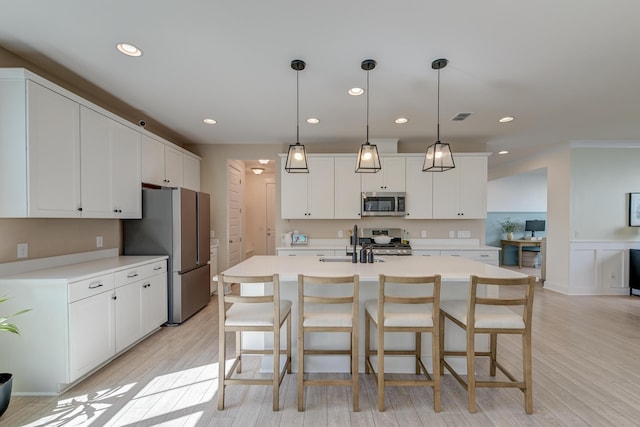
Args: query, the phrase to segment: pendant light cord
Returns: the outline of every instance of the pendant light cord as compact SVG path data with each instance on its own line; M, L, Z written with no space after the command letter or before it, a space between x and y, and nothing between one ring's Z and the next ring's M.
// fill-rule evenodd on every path
M440 69L438 69L438 73L437 92L437 135L436 142L440 142L439 132L440 124Z
M367 91L366 112L366 143L369 144L369 70L367 70Z
M296 144L299 144L299 70L296 70Z

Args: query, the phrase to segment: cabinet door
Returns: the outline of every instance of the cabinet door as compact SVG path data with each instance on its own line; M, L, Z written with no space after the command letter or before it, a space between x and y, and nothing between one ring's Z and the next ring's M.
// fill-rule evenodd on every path
M141 305L140 309L141 315L141 333L144 335L152 331L168 321L167 283L167 273L155 276L149 279L144 281L141 290Z
M284 169L285 161L283 158L281 162L282 167L281 172L281 217L284 219L304 219L308 218L307 201L307 183L309 174L303 173L289 173Z
M70 381L74 381L110 358L115 354L114 307L113 293L110 291L74 302L69 305L69 333Z
M116 216L113 205L113 193L112 183L114 178L112 167L112 148L111 141L114 121L109 118L83 106L80 109L81 178L81 194L82 216L89 218L111 218Z
M138 281L119 287L115 290L116 299L115 310L115 345L116 353L120 352L135 342L142 336L141 321L141 311L140 313L142 287L145 281Z
M421 171L424 161L424 157L408 157L406 160L406 204L407 214L406 219L428 219L433 218L433 173Z
M461 212L464 219L482 219L486 218L487 191L487 165L488 161L487 157L466 157L462 159L463 165L460 182L460 196Z
M381 156L381 170L376 173L362 173L362 192L378 192L382 191L395 192L405 192L405 157L389 157Z
M113 173L113 184L114 202L112 208L113 211L117 211L117 217L122 218L141 218L141 173L140 150L140 134L134 130L116 122L113 122L113 137L112 141L113 153L112 169Z
M141 145L142 159L141 163L142 173L142 182L161 186L164 185L165 173L164 144L146 136L147 135L141 135Z
M433 177L433 218L437 219L452 218L460 219L460 178L461 170L463 166L460 158L455 158L456 168L442 172L432 173Z
M39 217L80 217L80 154L79 131L79 104L29 80L27 85L28 99L29 177L29 215Z
M335 219L359 219L361 215L361 185L360 180L362 174L356 173L355 170L356 156L351 157L335 157Z
M179 151L165 145L165 181L164 185L174 187L183 187L183 154Z
M405 184L405 172L406 166L405 161L405 157L382 157L382 162L384 182L384 191L395 192L404 192L406 187Z
M328 158L310 158L308 161L310 171L308 175L307 192L307 199L308 213L307 218L316 219L329 219L334 218L334 157Z
M183 185L186 188L196 191L200 191L200 160L196 158L187 155L183 155L184 174Z

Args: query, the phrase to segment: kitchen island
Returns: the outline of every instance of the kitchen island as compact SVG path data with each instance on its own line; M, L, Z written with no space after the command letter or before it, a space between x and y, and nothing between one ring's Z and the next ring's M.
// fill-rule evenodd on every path
M505 278L524 277L524 274L465 258L452 256L410 257L412 256L379 257L378 262L362 264L349 262L347 257L331 256L326 257L308 256L298 256L294 258L278 256L254 256L226 270L223 274L243 276L251 276L279 274L281 286L281 298L293 301L292 318L292 336L297 337L297 274L321 276L342 276L359 274L360 278L360 364L360 371L364 371L364 302L377 297L378 278L380 274L403 276L412 276L440 274L442 278L441 299L467 299L469 277L473 275ZM305 372L349 372L348 358L339 356L324 356L320 357L309 357L305 364ZM313 334L308 342L310 346L322 347L328 343L329 337L333 346L338 341L348 349L348 334ZM271 334L259 333L244 333L242 340L253 348L271 348L272 340ZM465 349L465 334L458 328L452 328L447 325L446 344L447 348ZM412 372L414 367L409 358L393 358L385 362L387 372ZM272 291L261 284L241 284L240 292L244 295L261 295ZM390 348L405 346L414 338L408 333L399 337L394 333L385 344ZM425 366L429 367L431 363L431 339L422 339ZM297 371L296 350L296 339L292 341L293 369ZM453 361L455 368L466 372L466 365L463 359ZM477 339L476 347L485 349L488 341L482 337ZM263 370L268 371L271 362L266 355L263 361ZM487 294L491 294L491 290L486 288L482 290ZM376 338L372 337L372 346Z

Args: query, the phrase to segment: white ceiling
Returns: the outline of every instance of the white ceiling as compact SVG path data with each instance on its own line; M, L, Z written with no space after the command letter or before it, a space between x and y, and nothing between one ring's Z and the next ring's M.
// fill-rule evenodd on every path
M640 3L636 0L542 0L534 1L478 0L327 0L312 2L297 0L138 0L134 1L40 0L1 0L0 46L40 66L60 65L144 113L147 123L160 123L191 142L204 144L293 143L296 135L296 73L289 67L292 59L306 60L307 68L300 73L300 142L364 142L366 98L347 96L347 88L366 85L366 72L360 69L361 60L373 57L379 64L370 74L370 138L397 138L402 142L433 142L435 138L437 72L431 69L431 61L444 57L450 62L441 72L441 140L455 146L470 142L486 143L488 151L511 150L510 156L490 156L491 165L546 147L571 140L640 140ZM114 49L118 42L134 43L145 52L140 58L127 58ZM472 112L464 122L449 121L458 112ZM507 124L498 124L499 117L513 115L517 120ZM409 124L399 126L392 121L399 116L409 117ZM321 124L309 125L302 120L311 116L320 118ZM219 122L213 126L202 123L204 117L213 117Z

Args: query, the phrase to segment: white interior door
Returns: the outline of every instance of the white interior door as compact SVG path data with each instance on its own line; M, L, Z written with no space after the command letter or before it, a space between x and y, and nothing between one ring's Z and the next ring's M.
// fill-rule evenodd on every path
M266 221L267 225L266 234L266 241L267 255L275 255L275 183L266 183Z
M240 161L229 161L228 164L228 222L228 246L227 250L228 256L228 268L232 267L243 260L242 251L242 215L243 193L242 178L244 174L244 168Z

